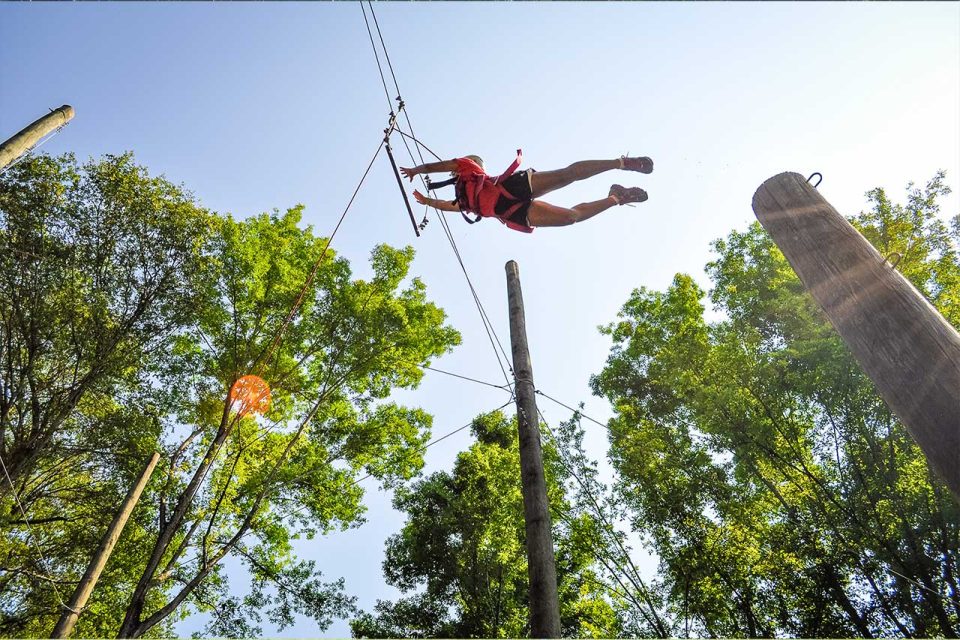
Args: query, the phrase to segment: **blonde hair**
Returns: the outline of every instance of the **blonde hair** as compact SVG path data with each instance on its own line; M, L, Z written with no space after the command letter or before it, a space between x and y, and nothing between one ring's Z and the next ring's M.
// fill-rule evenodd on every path
M463 157L473 160L475 162L482 168L485 166L481 157L477 155L467 155Z

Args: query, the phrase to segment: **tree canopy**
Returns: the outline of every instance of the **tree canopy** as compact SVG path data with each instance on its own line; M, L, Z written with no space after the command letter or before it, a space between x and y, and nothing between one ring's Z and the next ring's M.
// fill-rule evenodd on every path
M410 271L414 250L378 245L370 252L370 278L362 279L302 222L302 206L239 219L205 210L187 190L149 173L128 154L79 163L71 156L30 156L0 177L0 497L0 636L47 637L123 496L153 450L163 456L76 628L87 637L170 636L174 622L197 612L209 615L204 635L260 636L265 621L281 631L303 615L323 629L346 617L357 637L517 637L529 633L525 537L516 423L498 411L473 420L474 444L459 454L452 469L419 477L432 416L389 400L391 390L418 386L424 365L452 349L461 338ZM922 453L886 406L765 231L756 224L714 242L708 290L682 273L663 291L638 287L602 332L613 341L607 361L590 386L615 409L607 426L613 482L600 482L599 465L585 454L580 412L555 429L540 423L554 532L563 636L956 637L960 629L960 507L930 470ZM944 223L938 203L949 191L942 171L898 204L879 188L866 193L870 208L850 220L933 303L954 326L960 326L960 215ZM404 595L360 612L342 577L328 577L294 551L294 542L363 524L364 478L390 489L407 523L387 541L384 578ZM264 415L238 412L229 395L234 381L249 374L266 380L273 400ZM660 560L656 576L638 569L636 545Z
M104 529L103 513L111 513L151 449L165 453L76 631L85 636L158 634L189 611L211 611L210 634L257 635L263 615L281 630L297 614L312 616L321 629L353 609L341 579L325 583L311 562L294 557L291 540L358 525L363 521L361 476L369 474L386 487L416 474L431 422L429 414L385 400L393 388L417 386L425 363L460 342L441 309L427 300L423 282L408 276L413 250L378 246L371 252L371 279L353 279L348 262L323 249L326 241L299 227L302 207L239 220L201 210L185 191L135 165L129 155L77 165L71 157L28 159L4 174L0 186L3 208L0 242L15 251L4 251L2 434L0 455L10 461L15 493L5 484L1 580L5 633L46 636L58 615L57 597L67 598ZM232 412L228 389L238 377L253 372L268 381L274 402L263 417ZM230 557L247 569L251 582L248 594L228 585L223 562ZM295 316L289 313L320 256L324 256ZM33 526L28 533L14 503L23 504ZM30 544L38 538L46 566Z
M629 512L633 529L645 535L660 559L660 577L669 612L694 634L741 636L956 636L960 622L960 590L955 579L960 543L960 511L900 422L892 415L766 233L756 224L713 244L717 257L706 268L713 285L709 298L724 319L710 323L705 319L704 292L690 277L679 273L666 291L635 290L615 321L602 329L614 342L606 366L592 381L595 392L609 398L617 415L611 422L610 455L617 472L616 495ZM940 173L922 189L909 185L907 205L893 205L880 188L866 194L873 207L851 221L883 253L902 253L898 268L956 325L960 267L956 251L957 219L950 229L937 216L937 198L949 192Z
M350 623L355 637L521 637L529 634L528 585L524 522L516 421L496 412L478 417L471 427L477 442L458 456L452 472L437 472L397 492L393 506L409 516L402 530L388 539L383 565L386 582L411 595L392 602L378 600L373 613L364 612ZM568 478L555 449L549 444L544 447L544 464L554 529L562 633L566 637L607 637L619 635L618 618L604 596L594 569L595 556L580 534L583 526L571 518L564 481Z

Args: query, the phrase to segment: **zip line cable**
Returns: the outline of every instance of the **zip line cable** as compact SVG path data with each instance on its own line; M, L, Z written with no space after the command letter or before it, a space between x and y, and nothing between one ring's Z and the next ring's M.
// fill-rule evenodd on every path
M380 41L391 75L399 97L400 93L399 87L385 43L373 8L372 1L368 0L368 4Z
M413 132L411 127L411 134L408 134L398 127L396 130L403 137L412 140L418 147L422 147L424 149L439 161L442 161L442 158L434 152L422 142L412 135Z
M312 270L300 291L296 300L283 324L275 336L274 340L263 361L264 368L268 365L286 330L301 306L308 289L310 288L333 239L341 226L355 199L368 175L377 157L384 146L385 141L381 141L375 153L371 159L333 231L328 237L323 250L313 266ZM259 355L251 368L255 369L262 363ZM258 372L263 371L259 368Z
M471 419L471 421L462 426L451 431L442 436L431 441L422 447L420 450L424 452L432 446L470 427L474 423L474 419ZM365 476L352 482L349 486L353 486L371 477L374 474L368 474ZM487 414L499 411L512 403L512 399L492 411L484 412Z
M453 251L464 274L492 346L500 368L508 385L512 383L506 369L513 370L510 361L473 285L461 255L445 217L441 213L440 218L442 226ZM416 162L414 155L406 141L407 137L414 141L420 160L420 164L425 164L423 156L419 149L420 143L413 134L412 122L402 100L402 95L373 7L372 3L368 1L371 15L373 19L396 91L400 110L403 114L411 133L407 135L395 126L394 130L400 131L403 142L412 162ZM379 53L373 40L365 10L361 1L361 7L381 78L389 102L389 92L386 88L386 82L382 66L379 59ZM500 357L501 353L507 364L506 368ZM439 159L438 155L427 149L432 154ZM391 102L391 117L393 115ZM426 189L426 183L421 175Z
M403 108L404 104L401 98L401 93L397 79L379 25L372 3L372 0L368 0L368 4L378 35L380 42L397 94L397 99L400 103L400 110L402 110L406 121L412 136L413 132L413 128L407 111ZM423 165L424 159L418 148L418 154ZM404 144L407 148L409 154L411 149L406 144L406 140L404 140ZM381 77L383 80L382 70L381 68ZM411 160L413 156L411 152Z
M653 620L649 619L647 613L642 611L642 606L638 606L647 622L662 632L661 637L670 637L665 633L666 628L659 614L650 601L648 588L641 576L639 570L621 540L611 520L604 514L596 496L588 488L583 480L567 463L563 449L559 445L560 443L539 407L537 411L539 419L538 426L538 432L543 433L539 428L541 422L546 429L548 438L553 441L556 448L560 464L577 483L589 498L594 507L597 516L615 543L628 567L615 558L607 557L616 565L619 570L639 593L653 616ZM630 598L635 606L640 605L634 598ZM623 588L627 587L617 578Z
M383 87L390 111L391 115L393 112L393 104L390 97L380 61L373 38L366 12L361 1L360 4L363 14L366 27L372 48L373 48L376 62L380 75ZM372 4L371 6L371 13L372 11Z
M440 220L443 228L456 258L467 281L468 286L480 314L483 325L492 347L499 366L507 384L511 384L511 381L503 362L500 357L503 347L499 343L499 339L488 318L478 295L470 279L469 274L454 240L448 223L441 213ZM507 359L507 367L512 371L509 361ZM496 351L499 345L500 351Z
M509 385L499 385L479 380L466 376L446 371L426 365L419 365L424 369L469 381L482 385L510 392Z
M452 430L420 447L416 451L424 452L431 447L448 438L470 427L474 423L475 419L471 419L469 422L457 428ZM365 480L370 478L374 474L368 474L347 484L347 488L356 485ZM512 399L494 409L486 412L480 415L486 415L503 409L512 403ZM283 517L290 517L298 514L308 507L304 506L299 507ZM328 464L339 458L335 457L328 460Z

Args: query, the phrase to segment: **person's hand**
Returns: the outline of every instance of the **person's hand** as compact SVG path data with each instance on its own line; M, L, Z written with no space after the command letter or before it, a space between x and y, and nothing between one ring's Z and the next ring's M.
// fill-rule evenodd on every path
M419 204L427 204L428 198L421 193L416 189L413 193L414 197Z
M414 176L418 174L419 172L417 167L411 168L405 168L401 167L400 170L404 175L406 177L411 181L413 180Z

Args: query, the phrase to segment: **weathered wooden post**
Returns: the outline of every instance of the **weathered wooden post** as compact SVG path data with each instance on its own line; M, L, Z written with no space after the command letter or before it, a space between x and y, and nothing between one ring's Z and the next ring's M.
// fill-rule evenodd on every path
M118 539L133 509L136 505L159 459L159 453L153 452L138 480L130 489L118 512L115 516L72 596L67 610L63 612L50 638L67 638L72 632L80 614L93 590Z
M69 105L64 105L38 119L4 142L0 146L0 169L2 169L32 147L42 138L53 130L66 124L74 117L74 109Z
M926 456L932 468L944 480L956 499L960 502L960 336L941 314L842 216L798 173L784 172L762 183L753 198L753 209L759 221L770 234L815 300L821 305L829 319L892 411L898 416Z
M559 610L554 549L552 538L551 521L544 474L539 433L539 415L537 410L530 358L526 335L524 310L517 263L511 260L506 265L510 326L519 432L519 449L525 521L528 564L531 638L560 638Z

